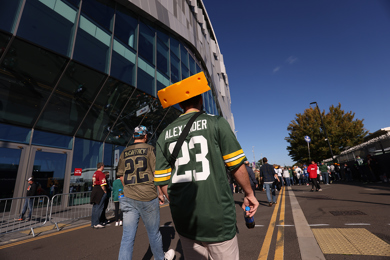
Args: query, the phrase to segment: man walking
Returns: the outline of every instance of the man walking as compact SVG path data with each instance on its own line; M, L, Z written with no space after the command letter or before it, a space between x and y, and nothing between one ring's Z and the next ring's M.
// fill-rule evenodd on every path
M22 212L18 220L21 221L25 220L24 219L24 215L26 212L28 207L29 212L28 216L26 220L28 221L31 220L32 212L33 210L34 198L30 198L33 196L36 196L38 186L35 182L33 177L29 177L28 180L27 194L26 195L28 198L25 199L25 201Z
M265 156L263 159L263 164L260 169L260 178L264 181L264 185L266 190L267 198L269 203L269 207L270 207L274 204L276 204L276 198L274 180L280 181L278 175L275 171L274 167L268 164L268 160ZM272 193L272 198L271 195L271 191Z
M317 164L313 161L312 160L312 164L309 165L307 169L308 173L309 173L309 177L312 182L312 187L311 192L313 192L314 191L314 187L316 187L316 191L322 191L318 182L317 181Z
M318 167L320 172L322 176L323 183L326 185L329 185L329 174L327 165L326 165L322 162L321 162L319 167Z
M245 166L248 173L249 178L251 187L252 187L253 193L255 197L255 190L258 186L258 181L256 179L255 174L249 164L249 161L245 161Z
M134 128L134 144L130 145L121 153L118 164L118 170L117 174L122 182L124 187L124 197L119 198L120 207L123 213L123 232L119 255L119 260L125 260L132 259L133 250L136 233L138 226L140 216L146 228L148 236L151 250L156 260L173 259L174 255L174 250L170 250L164 254L161 234L159 230L160 224L160 214L159 201L163 203L164 199L160 189L158 195L154 182L154 176L156 159L155 154L155 148L147 143L147 129L144 125Z
M242 208L249 206L250 210L245 213L251 218L255 213L259 204L253 193L245 165L246 157L228 123L223 117L202 114L203 100L201 94L210 90L207 80L202 72L159 91L159 97L163 108L179 103L184 113L162 131L157 142L157 161L155 177L155 184L161 187L165 195L169 199L171 212L175 227L180 237L185 259L190 260L208 259L209 257L214 260L231 259L239 259L239 253L237 237L235 205L226 175L225 164L245 194ZM179 137L187 125L192 128L190 132L180 138ZM175 150L176 143L183 141L181 145ZM173 157L174 151L179 151L177 158ZM194 123L188 123L193 116Z
M91 195L91 204L93 204L92 210L91 223L91 227L96 228L104 228L104 224L103 226L101 222L100 224L100 219L104 206L105 200L107 196L107 192L106 185L107 185L105 175L103 172L104 167L104 163L100 162L97 165L97 170L93 175L92 179L93 183L93 187Z

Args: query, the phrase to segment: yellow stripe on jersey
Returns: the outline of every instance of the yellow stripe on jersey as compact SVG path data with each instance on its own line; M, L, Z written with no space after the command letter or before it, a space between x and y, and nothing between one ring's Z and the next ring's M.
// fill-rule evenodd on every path
M241 163L245 157L245 155L242 149L239 150L233 153L223 156L224 161L226 165L230 167L235 166Z
M159 182L169 180L171 177L171 173L172 169L171 168L167 168L169 169L155 171L155 175L154 180L155 182Z
M236 156L244 153L242 149L241 149L237 151L227 155L223 156L223 158L225 161L234 158L232 157L236 157Z

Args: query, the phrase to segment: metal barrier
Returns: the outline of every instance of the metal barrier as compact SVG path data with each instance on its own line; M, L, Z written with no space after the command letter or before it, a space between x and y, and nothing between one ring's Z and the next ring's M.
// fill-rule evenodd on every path
M83 218L91 216L92 210L92 206L90 203L91 191L86 192L81 192L62 194L58 194L53 196L51 201L50 214L49 218L51 223L55 224L57 230L60 230L57 223L64 222L71 222Z
M0 199L0 234L9 233L17 231L21 231L30 229L29 235L31 232L35 238L34 228L40 227L46 224L48 219L49 207L50 202L49 197L44 195L45 196L36 196L26 197L12 198ZM25 213L21 221L21 214L23 210Z

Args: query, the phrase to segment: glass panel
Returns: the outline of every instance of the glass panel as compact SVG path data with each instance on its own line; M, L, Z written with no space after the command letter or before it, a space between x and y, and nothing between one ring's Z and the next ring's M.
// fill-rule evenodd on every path
M188 64L188 53L186 49L185 50L184 46L181 45L180 47L181 53L181 61L183 65L184 65L187 69L189 65Z
M126 103L134 89L134 88L111 78L106 83L100 93L80 128L76 135L88 139L99 141L103 142Z
M21 153L21 149L14 149L10 148L0 147L0 199L5 198L12 198L13 196L16 180L17 176Z
M0 7L1 5L0 12L0 29L3 29L4 31L13 32L16 21L17 20L19 11L21 6L22 0L0 0Z
M114 43L112 55L111 70L111 76L112 76L120 80L133 86L135 86L135 68L136 53L129 47L118 41L114 39Z
M71 187L75 185L74 183L82 178L87 188L85 190L92 190L92 177L96 169L98 162L102 162L102 155L103 143L79 138L76 138L75 140L73 156L73 162L71 172L73 173L76 167L82 169L82 176L71 176Z
M25 5L22 17L17 33L17 35L45 47L55 51L64 55L70 56L72 41L74 32L74 28L77 17L77 8L62 0L52 1L54 0L28 0Z
M12 44L11 49L7 52L0 69L0 102L2 106L0 113L0 122L12 123L30 127L32 126L51 92L56 82L66 63L66 59L35 46L26 43L16 38Z
M189 69L182 64L182 71L181 69L182 73L182 79L184 79L188 78L190 74L189 73Z
M32 175L38 185L38 195L50 195L50 188L53 182L56 186L56 193L59 194L63 193L64 180L66 167L67 154L61 153L54 153L41 151L37 150L35 156Z
M154 54L155 32L149 26L144 24L145 23L140 22L140 27L139 40L138 51L140 55L150 62L150 63L155 64L154 55Z
M167 35L168 34L161 31L159 29L155 30L157 31L157 36L158 40L165 44L167 48L168 46L169 48L169 36Z
M99 70L107 73L108 71L109 56L110 52L111 34L107 31L86 17L85 15L80 16L79 28L77 32L74 54L74 59L75 59L89 66Z
M172 83L175 83L181 80L180 77L180 62L179 58L177 58L171 51L171 79Z
M190 74L193 75L197 73L196 70L196 65L195 60L191 57L193 56L189 55L189 62L190 70Z
M0 59L2 55L3 55L6 48L9 42L10 38L10 36L2 33L0 31Z
M51 133L35 130L33 136L32 144L42 145L46 146L62 148L68 149L72 149L72 144L73 138L69 136L67 136Z
M144 60L140 57L138 59L138 67L137 84L137 88L145 92L154 96L156 96L155 89L155 76L154 78L155 73L155 69L153 65L151 65Z
M31 129L25 128L9 125L4 124L0 124L0 140L12 142L25 143L29 143L31 134Z
M198 64L196 64L197 72L198 73L202 71Z
M162 41L158 40L157 43L157 69L163 73L167 75L169 75L169 49Z
M83 0L82 5L82 13L86 14L89 18L101 26L105 29L112 32L113 14L114 16L115 8L115 4L113 1L105 0L98 0L100 1L92 0ZM45 0L48 1L50 0Z
M104 75L93 70L87 68L74 62L71 62L67 69L50 101L45 110L42 114L36 126L36 128L43 130L47 130L58 133L73 135L77 129L81 121L84 117L88 109L91 105L102 85L105 78Z
M170 83L169 78L162 74L158 71L157 72L157 91L158 91L170 85Z
M118 120L116 124L110 133L106 141L107 142L120 145L126 145L132 137L133 131L135 127L139 125L145 115L148 114L148 111L154 111L154 108L152 104L157 99L138 90L135 90L129 102Z
M110 177L112 181L115 180L116 172L116 168L118 164L119 158L120 155L125 148L124 146L114 145L106 143L104 149L104 163L105 167L104 170L106 170L110 172Z
M179 51L179 43L176 39L172 38L170 38L170 48L172 53L174 53L178 58L180 54Z
M136 49L136 44L137 30L138 22L135 15L125 8L120 5L117 5L117 8L115 22L115 39L119 40L123 43L133 48L134 49Z

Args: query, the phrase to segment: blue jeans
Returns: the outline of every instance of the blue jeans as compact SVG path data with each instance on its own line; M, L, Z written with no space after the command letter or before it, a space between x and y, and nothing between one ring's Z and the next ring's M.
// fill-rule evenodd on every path
M99 204L94 204L92 208L91 225L92 227L99 224L99 220L102 213L104 207L104 203L107 195L105 192Z
M125 260L132 259L133 250L135 237L138 226L139 218L141 217L147 231L151 250L156 260L163 260L164 256L162 238L159 228L160 224L160 210L158 197L150 201L139 201L131 199L127 197L124 197L119 199L120 207L123 213L123 232L119 255L119 260Z
M266 190L267 198L269 203L274 202L275 204L276 200L275 187L273 183L264 183L264 186ZM272 193L272 199L271 196L271 191Z
M32 211L33 210L34 198L26 198L25 201L22 212L20 216L20 218L23 218L25 213L26 213L27 208L27 206L29 210L28 219L31 219Z
M284 178L284 179L286 183L285 185L288 186L290 186L290 178L288 177L289 178Z
M324 185L325 184L329 184L329 176L328 172L323 172L321 173L322 175Z

